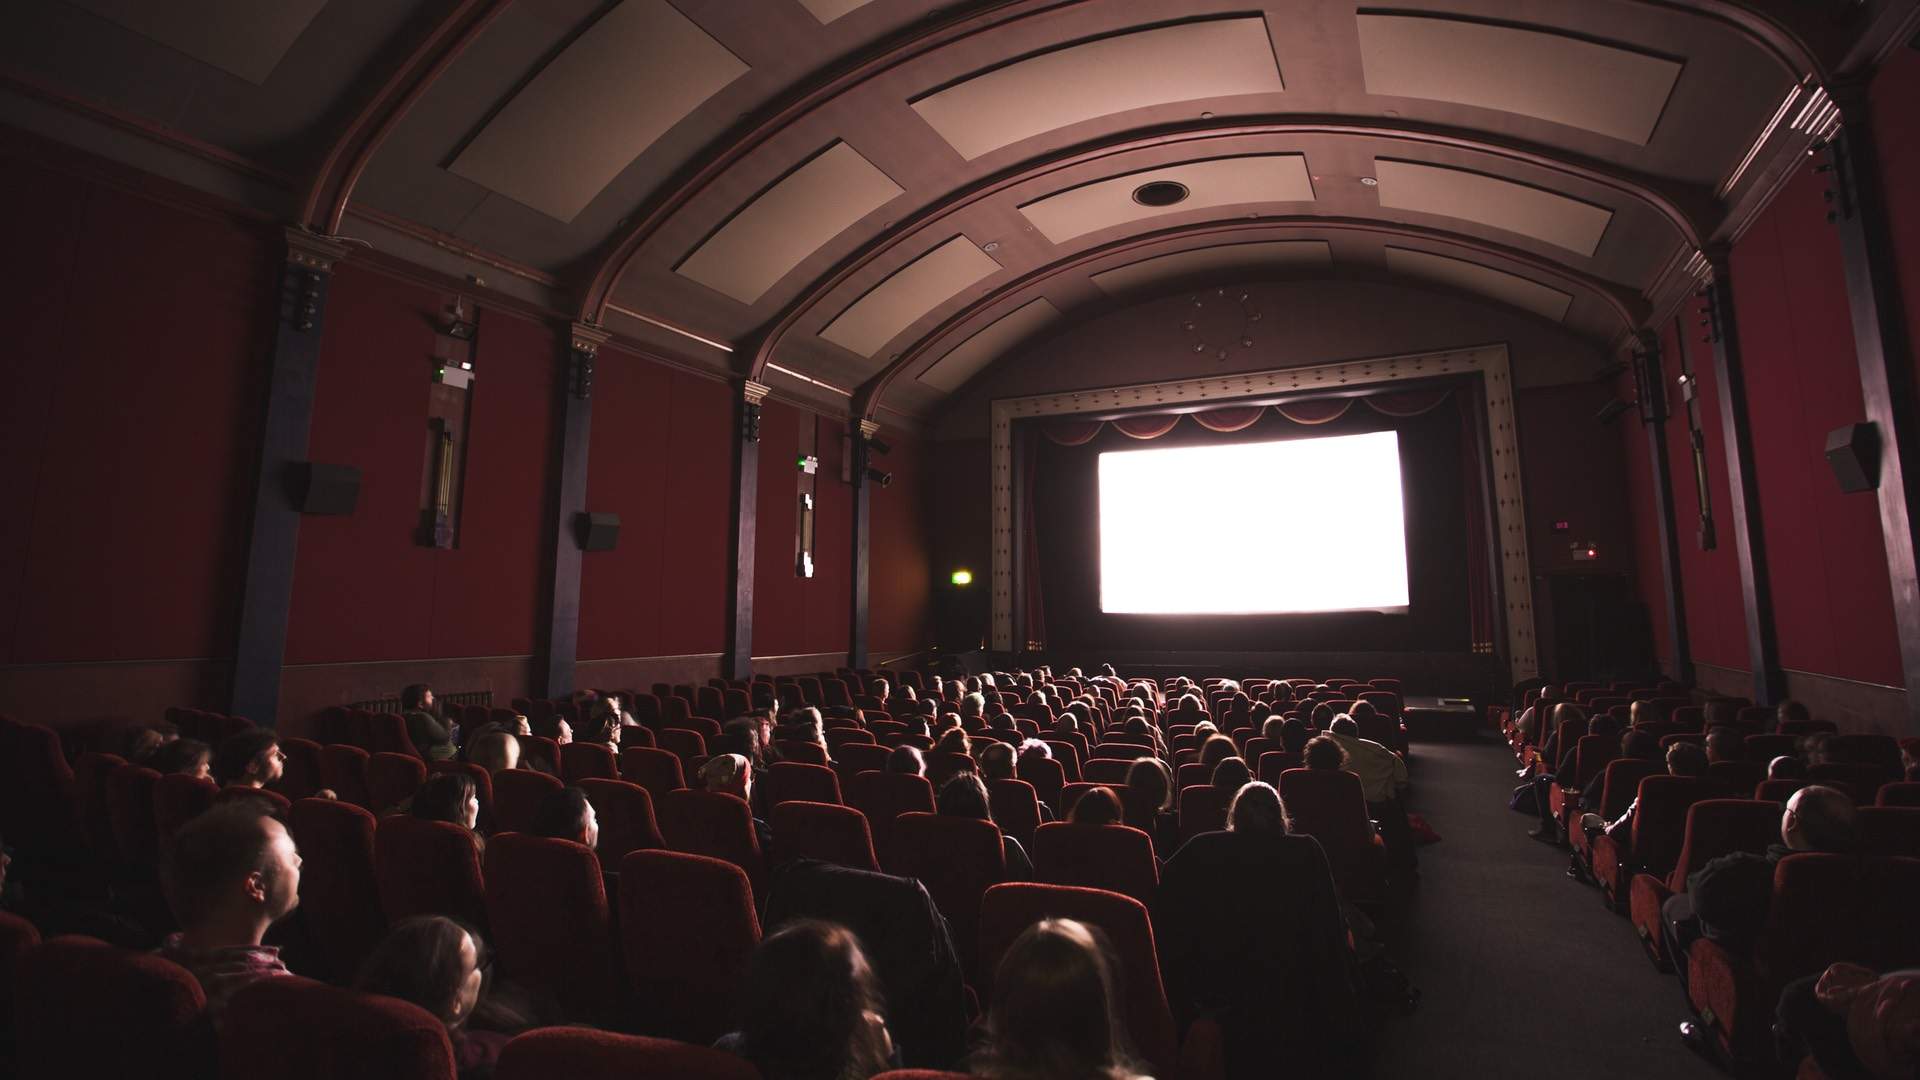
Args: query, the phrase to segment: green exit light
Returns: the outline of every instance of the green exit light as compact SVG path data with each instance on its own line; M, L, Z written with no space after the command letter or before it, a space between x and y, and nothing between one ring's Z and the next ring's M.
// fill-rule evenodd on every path
M951 583L957 586L966 586L972 584L973 576L969 570L965 569L957 569L951 573Z

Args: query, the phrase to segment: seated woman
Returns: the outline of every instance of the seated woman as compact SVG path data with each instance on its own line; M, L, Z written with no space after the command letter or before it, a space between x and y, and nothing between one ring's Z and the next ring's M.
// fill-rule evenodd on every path
M354 986L360 991L403 999L429 1012L446 1026L460 1080L483 1080L491 1075L500 1052L524 1023L506 1010L487 1007L489 961L484 941L478 933L452 918L428 914L399 921L365 960ZM476 1030L472 1025L478 1012L488 1030Z
M474 780L466 773L437 773L428 777L410 801L409 813L415 818L446 822L460 826L467 831L483 855L485 850L485 839L476 831L479 809L478 793Z
M973 1075L1008 1080L1150 1080L1129 1045L1112 951L1100 929L1071 919L1046 919L1030 927L1010 946L997 969L986 1029L986 1042L968 1065Z
M1137 759L1129 768L1125 790L1122 794L1125 823L1146 832L1153 837L1156 852L1171 853L1178 845L1178 822L1174 807L1172 774L1164 760L1149 757Z
M211 779L212 749L208 744L197 739L183 737L165 743L152 753L146 762L147 766L164 775L178 773L202 779Z
M1111 788L1100 786L1085 792L1075 804L1068 817L1070 823L1088 825L1123 825L1123 812L1120 800Z
M750 964L740 1002L741 1029L721 1037L715 1046L747 1059L765 1080L862 1080L896 1066L894 1048L888 1031L878 981L854 933L839 925L810 919L792 921L759 943Z
M1253 778L1244 758L1235 756L1223 759L1215 767L1210 779L1210 785L1229 799Z
M984 785L974 772L962 772L952 777L940 788L936 802L937 812L943 816L970 818L993 822L988 795ZM1012 837L1003 835L1002 839L1007 881L1027 881L1033 878L1033 866L1022 845Z
M1203 1013L1216 1017L1222 1025L1228 1077L1346 1077L1361 1072L1350 1057L1358 1039L1357 974L1330 867L1316 839L1291 833L1278 795L1272 786L1254 781L1242 786L1228 809L1227 830L1194 836L1165 864L1154 913L1169 1002L1181 1026Z

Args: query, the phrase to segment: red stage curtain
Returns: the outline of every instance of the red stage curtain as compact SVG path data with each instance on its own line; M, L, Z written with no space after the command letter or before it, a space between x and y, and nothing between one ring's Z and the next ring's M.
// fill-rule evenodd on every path
M1041 433L1050 441L1061 446L1079 446L1091 441L1100 431L1104 425L1099 420L1081 420L1070 418L1048 420L1040 426Z
M1114 426L1124 434L1137 440L1150 440L1159 438L1172 430L1180 418L1178 414L1158 414L1122 418L1114 421Z
M1228 433L1240 431L1253 425L1265 415L1265 406L1243 406L1221 408L1192 414L1194 420L1208 430L1221 433Z
M1363 399L1368 405L1381 414L1394 417L1410 417L1422 414L1436 408L1447 399L1452 391L1443 389L1439 390L1376 394Z
M1275 408L1287 419L1297 424L1310 425L1324 424L1336 420L1345 415L1351 406L1352 399L1336 398L1301 401L1279 405Z

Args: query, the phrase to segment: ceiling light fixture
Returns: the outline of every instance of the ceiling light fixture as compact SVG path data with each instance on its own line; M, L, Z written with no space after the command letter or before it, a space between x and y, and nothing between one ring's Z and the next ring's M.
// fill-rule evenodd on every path
M1143 184L1135 189L1132 194L1133 201L1141 205L1151 207L1164 207L1177 204L1189 198L1190 191L1184 184L1167 180L1158 180Z
M1359 178L1359 182L1364 186L1371 187L1377 187L1378 183L1377 178L1369 176L1364 176Z

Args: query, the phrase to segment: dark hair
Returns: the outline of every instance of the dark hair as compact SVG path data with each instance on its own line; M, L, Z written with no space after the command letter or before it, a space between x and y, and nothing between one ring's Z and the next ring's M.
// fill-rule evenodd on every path
M1013 779L1016 771L1016 755L1013 747L1003 742L995 742L983 747L977 757L980 771L985 779L992 780Z
M1696 777L1705 777L1709 771L1709 763L1706 751L1700 744L1682 741L1673 743L1667 750L1666 762L1668 773L1675 776Z
M1239 757L1231 757L1223 760L1216 765L1211 776L1211 786L1230 797L1252 778L1252 774L1244 759Z
M987 1043L978 1056L974 1072L995 1077L1114 1078L1136 1075L1124 1018L1118 968L1104 934L1098 927L1068 919L1045 919L1026 929L1006 951L996 972L987 1025Z
M1281 747L1285 752L1302 753L1312 735L1307 723L1299 717L1289 717L1284 720L1281 730Z
M177 920L183 925L192 925L220 902L223 893L250 874L266 872L266 853L273 835L266 823L269 817L265 800L248 798L220 802L182 826L165 846L160 873L164 894Z
M955 774L940 789L937 800L937 809L939 815L993 821L986 788L975 773L968 771Z
M914 746L903 744L894 748L887 757L883 772L925 776L925 763L923 754Z
M1304 750L1304 761L1307 768L1323 770L1339 770L1345 768L1349 759L1348 752L1337 740L1327 735L1319 735L1308 741Z
M403 711L414 711L424 707L424 698L430 690L430 686L426 684L412 684L407 686L402 690L400 698Z
M1290 824L1280 797L1272 786L1260 781L1250 781L1239 788L1228 807L1226 827L1228 831L1245 834L1254 833L1283 834L1290 831Z
M570 786L557 791L551 791L544 796L534 818L532 832L538 836L571 840L577 840L586 827L586 816L591 804L585 792L579 787Z
M218 782L224 785L239 782L253 762L279 744L279 738L273 730L264 728L250 728L234 734L221 741L213 753L212 770Z
M1126 781L1127 790L1144 806L1155 812L1164 812L1171 808L1173 777L1166 764L1158 758L1144 757L1135 760L1128 770Z
M212 749L208 744L197 739L182 737L164 744L151 754L145 765L162 774L185 773L194 771L202 760L211 761Z
M1335 715L1335 711L1329 703L1323 701L1315 704L1311 712L1311 726L1316 729L1325 729L1332 721Z
M1340 714L1333 719L1327 728L1329 733L1357 738L1359 734L1357 723L1350 714Z
M1705 741L1705 745L1710 754L1717 754L1730 760L1744 757L1744 734L1739 730L1729 726L1714 726L1708 731Z
M452 1013L467 973L460 946L463 937L472 939L476 963L483 972L487 969L487 946L480 933L462 922L442 915L421 915L399 921L363 961L354 985L357 990L405 1000L431 1013L444 1024L452 1025L461 1019Z
M1209 737L1202 743L1198 760L1202 764L1211 768L1226 758L1236 756L1239 752L1232 739L1224 735L1214 735Z
M1658 739L1653 733L1641 728L1630 728L1622 737L1622 757L1652 761L1659 760L1660 750Z
M1104 785L1084 791L1067 817L1069 821L1076 824L1095 825L1110 825L1120 823L1124 817L1120 801L1112 789Z
M842 1077L868 1077L889 1067L887 1042L866 1014L885 1010L879 983L854 933L838 924L806 919L790 922L763 940L753 954L741 995L740 1007L743 1056L765 1076L791 1080L838 1080Z
M1378 715L1378 710L1372 702L1364 699L1353 701L1347 713L1356 720L1363 718L1372 718Z
M971 741L964 729L956 728L945 729L936 744L936 749L943 752L970 754L971 750Z
M432 774L416 791L411 802L411 816L416 818L465 825L464 812L466 801L477 794L477 787L473 778L464 772L449 771Z

